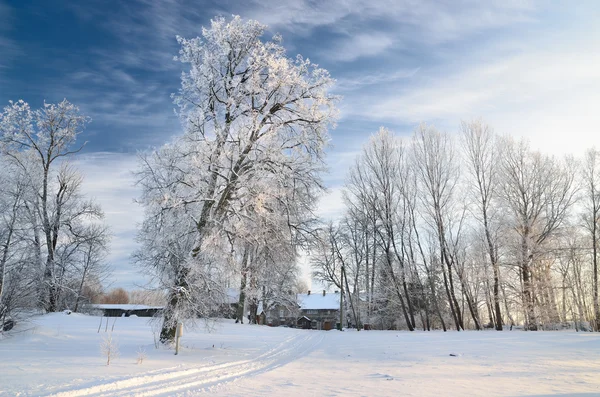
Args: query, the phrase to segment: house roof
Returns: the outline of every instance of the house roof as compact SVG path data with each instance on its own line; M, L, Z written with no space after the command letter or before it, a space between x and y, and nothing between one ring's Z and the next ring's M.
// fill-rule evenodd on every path
M163 309L163 306L152 306L137 304L92 304L91 307L102 310L108 310L112 309L119 310L138 310L159 309Z
M328 293L324 295L321 293L313 293L311 294L297 294L298 303L299 303L302 310L338 310L340 306L340 293Z
M260 315L264 312L264 310L263 301L261 301L263 300L259 301L257 309L257 313L255 314Z

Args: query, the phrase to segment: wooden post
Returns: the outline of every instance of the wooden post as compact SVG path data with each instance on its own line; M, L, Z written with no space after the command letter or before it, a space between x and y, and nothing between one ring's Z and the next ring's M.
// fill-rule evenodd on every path
M179 340L183 333L183 323L179 323L177 324L176 333L176 346L175 355L178 355L179 349Z

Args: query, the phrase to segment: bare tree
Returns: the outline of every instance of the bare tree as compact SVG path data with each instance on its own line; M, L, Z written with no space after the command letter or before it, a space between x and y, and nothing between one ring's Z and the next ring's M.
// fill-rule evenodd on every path
M435 232L440 253L440 259L443 263L442 272L444 280L444 284L452 316L457 330L464 329L464 324L462 311L455 293L454 276L456 261L452 251L450 233L448 222L456 216L453 212L453 196L455 187L458 182L459 170L454 154L454 150L448 136L439 132L435 128L421 124L415 132L413 140L413 152L416 170L422 190L422 199L424 208L431 226ZM474 314L475 325L479 330L479 325ZM469 301L469 308L472 309L473 302Z
M94 224L88 225L82 230L76 234L78 240L78 257L74 264L75 273L78 283L76 291L76 296L73 311L78 312L81 301L85 298L84 292L84 288L90 279L100 280L105 277L109 270L106 263L106 258L108 251L109 236L107 228L101 225Z
M0 325L8 312L8 305L4 302L9 299L4 299L7 276L12 257L16 254L14 251L19 241L18 237L19 229L19 217L22 211L26 186L19 174L19 170L7 163L1 162L0 167L3 169L0 172L0 185L4 187L0 196L0 236L1 240L0 263ZM12 178L8 177L7 173L13 173Z
M585 227L590 235L592 248L592 273L593 281L592 288L593 292L594 322L594 329L600 333L600 312L598 282L598 249L600 237L600 152L593 147L586 152L583 164L583 174L582 189L584 198L583 203L585 210L583 217Z
M500 303L500 272L497 234L493 227L494 218L493 203L497 200L498 170L498 163L500 158L492 130L479 119L468 123L463 122L461 126L467 158L467 165L470 172L474 193L477 198L478 213L475 217L482 223L488 256L493 272L493 306L495 325L496 330L502 331L502 319Z
M40 190L36 192L37 197L31 198L36 213L40 219L41 230L45 239L46 256L45 260L43 282L44 286L42 300L44 308L48 311L57 311L61 289L58 283L58 267L56 261L56 250L62 230L64 206L74 191L70 178L65 174L59 172L56 183L52 182L54 168L57 162L79 151L82 147L73 148L76 139L90 119L80 114L76 106L64 100L58 104L44 104L44 108L34 111L23 101L11 102L0 116L0 131L2 135L3 154L26 172L32 172L30 182ZM26 161L34 160L35 164L32 168ZM21 153L28 152L28 156Z
M575 170L572 159L561 161L530 150L526 143L507 140L503 148L502 175L502 198L512 217L510 223L518 237L517 262L522 283L523 304L525 309L525 320L529 330L538 330L538 321L536 315L534 282L536 261L543 253L541 249L543 244L551 238L563 224L568 214L568 210L573 203L575 195L574 182Z

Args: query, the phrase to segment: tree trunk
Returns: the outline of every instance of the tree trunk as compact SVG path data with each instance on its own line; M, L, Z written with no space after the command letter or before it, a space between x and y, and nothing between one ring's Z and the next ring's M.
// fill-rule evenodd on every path
M84 284L86 275L86 270L84 270L78 290L75 304L73 312L74 311L76 314L78 311L79 305Z
M458 331L462 330L461 329L460 323L456 313L456 309L458 309L458 305L456 302L456 307L450 292L448 278L446 272L445 265L441 264L441 266L443 277L444 282L444 286L446 293L451 313L452 316L455 323L456 329Z
M499 290L500 290L500 285L499 267L497 261L493 264L493 273L494 281L493 292L495 315L495 328L498 332L503 330L503 325L501 313Z
M16 219L16 201L13 207L13 214L9 225L6 239L3 245L2 254L2 258L0 258L0 310L3 306L3 299L4 284L6 272L6 266L8 259L9 248L11 243L12 237L14 230L14 226ZM3 315L2 311L0 311L0 315Z
M528 244L528 239L530 234L529 227L525 226L521 239L521 274L523 285L523 301L525 312L525 317L526 329L534 331L538 331L537 319L535 313L535 304L533 290L533 283L530 264L531 264L532 256L529 251Z
M460 270L459 274L457 268L457 272L461 285L462 294L472 317L475 325L476 330L481 330L482 328L481 323L479 318L479 314L467 282L464 277L464 267Z
M599 301L598 278L598 235L597 224L599 215L595 210L592 228L592 240L593 248L592 246L593 253L592 251L593 259L592 257L593 265L593 295L594 317L595 319L594 324L594 328L596 332L600 332L600 306Z
M177 324L181 319L176 316L182 299L181 293L190 289L187 281L187 276L188 270L184 268L181 268L178 273L174 285L169 293L169 297L168 304L164 311L163 319L163 323L160 335L160 341L163 343L168 343L174 341L176 334Z
M246 247L242 258L241 281L239 298L237 307L236 312L236 318L235 322L243 324L244 320L244 310L246 294L246 290L248 267L248 250Z
M345 266L343 266L342 269L342 275L345 281L346 292L347 291L348 291L348 295L353 316L355 325L355 327L359 332L361 328L361 325L358 318L357 313L355 309L354 304L352 297L350 293L350 289L348 284L347 275L345 270Z

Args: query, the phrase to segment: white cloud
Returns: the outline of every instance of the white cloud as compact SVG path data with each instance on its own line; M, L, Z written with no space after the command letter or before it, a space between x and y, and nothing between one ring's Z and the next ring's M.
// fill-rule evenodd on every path
M87 197L93 198L100 204L105 213L105 223L110 227L113 237L111 244L111 250L108 261L113 271L111 278L128 287L133 287L133 280L142 285L147 280L139 274L133 265L130 256L137 247L135 240L137 225L143 221L143 209L133 201L140 195L138 188L134 186L134 178L131 172L137 168L136 155L109 153L93 153L78 156L74 163L84 176L83 190Z
M600 53L588 50L600 46L600 40L579 39L576 46L571 45L559 47L553 46L520 53L507 57L499 57L486 63L480 63L474 60L461 70L451 73L438 72L436 77L421 75L422 79L418 83L405 87L399 87L396 92L380 93L371 92L363 96L358 96L348 102L346 113L380 122L411 123L416 124L422 121L438 123L447 128L457 128L461 119L481 116L496 127L498 133L528 137L536 147L553 152L578 151L593 144L600 120L600 113L596 109L600 87Z
M511 24L516 22L531 21L530 14L534 8L531 1L510 1L492 0L484 2L469 0L459 0L443 2L432 0L376 0L367 2L360 0L339 0L323 1L299 0L291 2L282 2L278 0L255 0L246 14L274 28L299 33L307 32L316 27L329 25L333 28L343 32L358 22L373 19L384 19L392 22L398 26L407 25L421 30L420 39L429 42L442 42L454 39L468 33Z
M390 49L394 45L392 38L387 34L375 32L365 32L345 39L340 43L324 51L325 56L331 59L339 61L353 61L360 58L376 56Z
M335 89L337 91L344 92L362 88L366 86L372 86L382 84L387 84L396 82L399 80L404 80L412 78L418 73L420 68L412 68L410 69L399 69L391 71L372 73L365 73L365 71L361 74L356 74L349 76L347 75L336 80Z
M328 192L321 197L318 204L317 208L317 213L322 219L327 220L332 220L339 219L343 214L344 209L343 202L343 186L338 185L329 188Z

